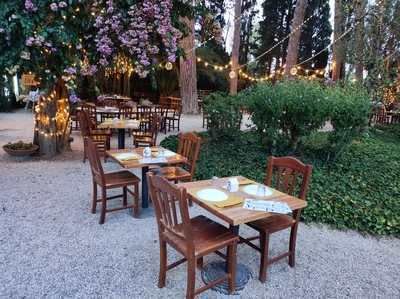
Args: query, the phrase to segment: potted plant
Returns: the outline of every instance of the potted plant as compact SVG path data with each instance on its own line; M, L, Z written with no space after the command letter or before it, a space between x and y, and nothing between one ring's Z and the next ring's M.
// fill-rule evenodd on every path
M36 152L39 148L39 146L32 143L26 143L22 141L17 141L19 142L11 143L11 142L3 146L4 151L13 156L27 156L32 154Z

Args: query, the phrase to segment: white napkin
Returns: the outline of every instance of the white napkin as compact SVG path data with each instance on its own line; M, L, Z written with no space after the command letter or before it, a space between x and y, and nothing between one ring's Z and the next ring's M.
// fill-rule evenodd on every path
M260 200L250 199L246 198L244 203L243 208L253 210L270 212L283 214L287 214L293 211L290 208L287 204L287 203L282 202L270 201Z

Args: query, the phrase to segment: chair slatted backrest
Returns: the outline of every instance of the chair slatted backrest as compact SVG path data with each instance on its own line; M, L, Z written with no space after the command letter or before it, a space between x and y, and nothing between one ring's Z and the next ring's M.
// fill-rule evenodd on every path
M189 250L194 250L192 228L189 213L186 189L182 188L179 188L164 178L153 174L149 172L147 175L148 184L152 201L154 205L160 237L164 232L168 232L176 237L187 242Z
M105 184L105 178L103 169L100 158L99 152L96 144L90 137L86 137L85 136L84 141L86 143L88 159L89 159L93 180L102 186L106 185Z
M90 132L89 117L87 114L88 113L84 110L82 110L78 112L78 118L80 130L83 137L87 137L90 136Z
M128 106L120 106L119 111L119 117L121 117L121 116L126 119L131 119L133 116L133 108Z
M271 156L268 160L267 171L264 184L268 186L272 186L279 191L295 196L301 199L306 200L307 193L312 171L312 165L307 165L295 158L287 156L285 157L277 157Z
M180 134L178 147L177 152L179 154L187 158L188 162L185 164L189 167L189 171L193 177L195 171L197 159L198 159L201 145L201 138L195 134L191 132L188 133Z
M97 110L95 105L91 103L84 103L82 106L82 111L85 111L88 115L91 118L96 121L97 115Z
M165 119L161 116L155 113L154 113L152 114L151 114L150 133L154 144L156 144L157 137L161 127L164 120Z

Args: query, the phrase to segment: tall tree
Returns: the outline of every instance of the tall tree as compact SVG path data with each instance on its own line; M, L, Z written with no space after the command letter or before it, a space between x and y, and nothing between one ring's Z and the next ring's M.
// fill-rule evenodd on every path
M299 48L300 41L301 31L300 27L304 19L307 4L307 0L297 0L294 15L292 22L291 31L292 32L289 41L286 59L285 74L286 77L291 77L291 70L297 63Z
M240 40L239 61L241 64L246 62L248 59L252 45L252 41L254 24L254 19L258 11L256 8L257 0L244 0L242 3L242 13L240 35Z
M355 16L356 25L355 38L356 51L355 60L355 73L356 77L359 81L363 80L364 62L363 64L364 58L364 44L365 24L364 20L366 4L366 0L354 0Z
M186 17L182 19L183 23L187 26L189 32L186 37L182 38L180 44L184 52L184 56L180 56L180 73L179 78L180 92L182 103L183 113L196 113L198 109L197 79L196 68L195 39L194 41L194 18L190 19Z
M231 58L231 71L229 75L230 77L230 94L234 95L237 93L238 81L239 50L240 44L240 29L241 7L241 0L235 0L234 12L234 25L233 42Z
M344 63L344 51L343 40L338 38L343 34L343 25L344 20L343 11L343 5L342 0L335 0L334 17L334 38L335 42L333 45L333 51L332 74L332 81L336 81L341 79L343 75Z
M303 26L300 41L299 58L297 59L301 62L313 56L317 53L321 51L329 45L332 30L329 18L330 18L330 11L329 0L309 0L306 10L305 17L307 19L312 16ZM308 69L322 69L326 67L328 60L328 51L325 51L301 65Z
M267 0L262 4L263 14L258 33L258 38L256 41L257 50L253 54L260 55L275 45L287 36L290 32L290 25L294 14L296 1L292 0L287 0L277 1ZM312 17L302 28L299 46L298 60L302 61L310 57L315 53L320 51L328 45L330 41L330 36L332 31L329 19L330 11L329 0L308 0L308 4L305 12L305 18ZM286 56L288 44L287 38L280 46L276 47L260 58L257 69L261 73L269 73L284 64ZM327 52L323 52L305 65L310 68L324 68L327 63Z

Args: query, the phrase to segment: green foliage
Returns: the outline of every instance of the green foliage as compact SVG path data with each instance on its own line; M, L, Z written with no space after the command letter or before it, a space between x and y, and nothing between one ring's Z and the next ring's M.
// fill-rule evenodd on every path
M241 96L246 99L246 106L251 114L251 119L264 142L274 148L285 147L289 147L293 150L296 150L302 137L309 135L323 126L329 115L328 104L322 88L318 83L305 81L293 81L283 81L273 85L269 83L265 84L260 84L244 92Z
M34 146L33 143L26 143L20 140L20 141L13 143L8 143L5 145L4 146L9 149L16 150L25 150L30 149Z
M231 96L221 92L217 92L209 95L205 98L203 104L204 108L204 112L208 115L208 126L210 134L212 138L216 138L225 137L230 138L236 135L240 130L240 126L242 118L242 114L241 109L242 105L239 96Z
M347 145L356 137L367 124L371 107L369 97L365 90L355 85L336 86L331 88L325 88L316 82L291 80L280 82L274 85L268 84L260 84L242 93L240 97L245 98L245 104L251 115L251 119L257 131L263 142L275 151L284 150L288 148L293 152L305 150L305 144L309 143L308 139L319 130L329 123L333 126L324 142L320 144L320 149L326 160L336 159Z
M400 236L400 179L400 145L399 136L392 132L400 132L400 125L397 129L381 128L363 136L351 144L336 161L327 167L316 158L309 155L298 156L301 160L314 166L308 198L308 205L302 213L303 219L307 222L325 223L341 229L347 228L374 234ZM210 139L207 134L202 134L203 142L197 167L195 179L208 179L215 175L221 177L235 175L242 175L262 182L265 174L266 161L270 151L267 147L262 146L255 132L241 132L233 140L219 139ZM177 136L170 136L160 144L172 150L176 150L177 144ZM319 133L314 136L314 141L327 139L327 133ZM280 155L284 155L288 152L281 152Z
M329 135L328 139L330 148L328 152L330 156L328 157L334 159L338 157L346 146L367 126L368 120L371 110L371 101L368 95L364 89L356 85L347 85L343 87L337 87L330 89L326 89L329 101L329 113L330 121L333 127L333 131Z

